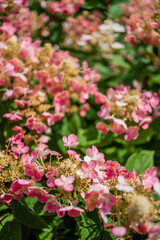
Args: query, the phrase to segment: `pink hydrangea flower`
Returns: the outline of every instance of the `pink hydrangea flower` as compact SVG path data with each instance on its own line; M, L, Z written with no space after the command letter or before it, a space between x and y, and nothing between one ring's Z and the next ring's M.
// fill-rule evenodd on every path
M86 152L86 156L84 158L85 162L89 163L92 159L93 160L96 161L99 166L103 165L105 161L104 156L104 154L99 152L97 148L93 145L92 148L88 148Z
M61 154L56 151L50 150L51 149L46 149L46 153L47 152L52 155L57 156L61 156Z
M45 87L46 86L48 81L50 77L50 75L48 71L44 70L40 70L35 73L35 78L39 80L40 80L40 83L43 84L41 85Z
M22 120L22 117L18 115L15 113L7 113L3 115L4 118L8 118L10 120L18 121Z
M81 117L85 117L87 114L88 110L90 110L90 105L87 103L83 104L80 108L80 115Z
M73 184L71 183L73 183L75 179L74 176L69 176L67 177L63 175L60 176L62 177L55 179L55 180L54 182L56 186L63 187L64 189L65 190L69 192L72 192L74 188Z
M145 117L143 118L145 119L141 120L140 124L139 122L139 126L140 126L144 129L146 129L150 126L149 125L152 121L152 117L151 116L147 116Z
M129 141L133 139L134 139L134 140L138 138L139 134L139 127L137 126L132 126L128 127L128 128L125 135L124 139L127 141Z
M28 146L24 146L24 143L22 142L20 142L16 145L18 146L14 146L10 149L17 155L24 153L27 153L29 151L29 147Z
M102 105L100 109L101 109L97 114L98 117L102 117L104 119L108 119L110 112L110 108L109 108L104 105ZM112 118L113 120L113 117Z
M139 108L138 110L134 110L132 114L133 119L137 124L141 119L142 121L145 117L145 114L143 112L143 110L142 112Z
M5 80L0 78L0 86L3 86L5 84Z
M85 207L87 211L93 211L98 205L99 207L99 202L98 200L101 195L105 193L109 193L109 190L107 186L105 185L103 185L99 183L93 183L90 187L86 194L85 195Z
M65 213L64 211L60 211L62 212L58 211L63 207L58 201L56 197L52 195L48 195L48 197L50 200L44 207L44 211L49 211L47 212L52 213L57 212L58 216L60 217L64 217Z
M58 172L56 168L54 167L50 167L50 171L45 174L45 177L48 178L47 181L47 185L48 187L52 187L55 186L54 180L56 179L53 177L58 175Z
M146 188L151 189L155 183L157 183L159 181L158 177L156 177L157 172L157 168L155 167L154 166L151 170L149 169L148 169L143 173L142 178L142 183L145 187Z
M24 101L16 99L17 100L14 100L17 105L21 108L23 108L25 104L24 105Z
M98 207L103 213L107 213L111 211L113 205L114 206L116 203L116 197L108 193L102 193L104 194L100 195L98 200L99 202Z
M76 135L72 134L70 134L67 139L66 135L65 137L64 135L62 139L64 143L64 146L70 147L78 145L79 143L79 142L75 140L77 139Z
M39 138L38 137L38 142L45 143L47 143L51 138L49 136L43 135Z
M47 112L44 112L41 114L42 118L47 119L51 117L53 115Z
M55 112L57 113L61 111L64 112L68 112L70 107L70 93L67 91L63 91L61 92L56 94L54 98L53 104L55 108Z
M8 99L12 99L14 96L14 90L7 90L4 95L5 98Z
M32 162L34 163L26 163L25 166L25 172L27 176L32 177L37 181L40 181L42 177L42 175L37 165L35 164L37 163Z
M142 111L151 113L152 111L152 109L148 101L148 100L145 99L141 101L138 106L141 111L142 109Z
M148 235L149 239L154 240L159 240L160 236L160 224L158 223L156 224L154 224L150 230Z
M116 119L114 118L113 120L114 122L112 126L111 127L111 131L117 133L115 134L120 135L125 132L126 132L127 128L127 126L124 121L120 119Z
M56 113L52 115L48 118L47 119L48 126L56 125L55 124L56 122L61 120L64 116L64 113L60 112L59 112L57 113Z
M121 166L118 162L109 160L101 167L99 168L102 170L106 170L106 174L107 178L112 179L116 178L121 170Z
M112 206L116 204L116 197L109 194L108 192L109 192L108 188L104 185L100 184L93 184L90 188L88 192L86 193L85 198L85 206L87 211L92 211L96 208L100 209L99 210L100 215L104 220L105 223L107 219L108 218L104 215L112 210Z
M78 161L82 161L81 157L80 159L80 154L78 154L74 151L73 150L70 150L66 151L68 154L74 156L76 160L77 159Z
M48 192L41 188L37 187L29 187L28 190L28 195L27 193L28 197L34 198L32 197L37 197L40 202L42 203L46 203L48 200Z
M81 169L78 169L77 171L77 175L81 177L81 178L85 178L94 179L98 177L98 173L95 169L97 165L97 162L93 160L91 160L88 164L86 163L82 163Z
M11 185L10 189L13 193L17 194L21 194L23 193L27 194L28 192L28 188L31 186L35 185L35 182L32 180L18 179L19 180L15 180Z
M104 122L100 122L96 124L96 126L97 130L101 131L105 136L108 132L107 124L104 123Z
M9 141L10 142L11 140L11 146L13 146L13 144L19 144L21 142L22 138L22 134L20 133L19 133L14 136L8 139L7 142Z
M127 192L133 192L134 190L135 189L131 186L129 184L126 180L124 176L120 175L118 177L118 183L115 187L117 190Z
M102 104L107 103L107 97L103 94L101 92L97 92L95 95L95 102L98 104Z
M21 199L23 195L22 193L15 194L13 193L7 192L9 193L4 193L1 195L0 196L0 202L3 201L8 202L8 203L13 199L18 200L16 199Z
M61 212L63 212L67 211L68 215L71 217L76 217L80 216L81 213L85 211L84 210L78 207L70 206L66 206L68 207L64 207L59 210Z
M121 226L116 226L112 228L111 234L116 237L122 237L126 234L127 230L125 227Z
M31 130L36 130L37 133L40 134L45 131L46 131L47 127L47 126L40 121L40 119L33 117L31 117L27 119L26 123L27 127Z
M23 129L22 128L18 126L14 126L13 128L12 126L12 130L16 132L18 134L19 133L23 133Z
M157 93L156 92L154 93L153 94L149 100L150 103L153 108L157 108L156 107L159 103L159 98Z

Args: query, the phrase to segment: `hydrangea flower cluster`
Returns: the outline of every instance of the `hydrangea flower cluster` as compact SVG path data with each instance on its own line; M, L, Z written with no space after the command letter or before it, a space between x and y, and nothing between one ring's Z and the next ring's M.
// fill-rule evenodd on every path
M39 32L43 37L47 37L49 35L49 31L48 27L46 23L48 22L49 18L45 13L40 14L40 15L35 11L30 11L30 10L27 5L28 1L4 1L4 3L1 3L0 8L1 13L0 17L3 22L1 26L0 27L0 32L5 32L12 35L13 34L18 34L18 36L30 35L34 36ZM7 14L9 10L10 14Z
M157 93L152 93L148 91L141 92L140 90L136 89L132 89L128 86L121 85L114 88L116 89L111 88L107 89L106 95L98 92L95 96L95 102L98 104L102 104L101 109L98 113L98 116L102 118L111 122L110 126L110 130L118 135L125 133L124 137L126 141L130 141L132 139L136 139L139 135L139 128L147 129L149 125L152 121L151 113L156 107L159 103L159 98ZM104 122L99 122L96 126L98 130L102 131L104 135L108 133L108 125Z
M14 200L20 203L26 199L30 201L33 197L42 208L42 212L47 215L58 215L61 219L66 213L71 217L78 219L78 217L94 211L101 222L104 232L109 231L111 235L117 238L130 239L133 233L147 235L149 239L156 240L160 239L159 199L154 198L155 193L160 195L160 181L157 176L157 168L147 169L140 175L135 170L129 171L117 161L105 160L105 156L94 146L86 150L84 145L79 147L78 137L86 133L82 126L87 126L89 113L86 120L80 120L81 127L77 127L77 135L62 136L62 151L67 148L65 157L47 145L51 135L51 127L63 118L75 112L84 118L91 106L87 101L92 94L96 103L102 105L97 115L105 121L97 123L96 128L106 134L110 130L118 135L125 134L125 140L129 141L138 137L140 127L146 130L153 119L159 116L159 98L157 92L143 91L139 88L135 89L122 85L107 89L106 95L98 91L99 75L96 68L91 69L86 61L82 61L81 66L78 59L70 55L68 51L57 50L59 46L44 42L54 39L54 32L49 36L51 28L56 29L56 25L63 26L64 40L62 44L57 41L60 46L75 49L80 49L87 53L96 49L99 54L109 60L113 51L123 49L124 45L118 42L119 37L125 32L124 26L118 24L124 21L127 26L127 35L125 39L134 46L137 39L159 46L159 27L157 11L158 2L151 0L144 1L132 0L130 5L122 5L125 15L124 19L118 20L104 19L100 12L87 8L90 11L83 11L89 2L81 8L85 0L60 0L55 1L39 0L42 7L40 11L45 12L40 14L29 9L29 0L0 0L0 103L4 108L1 115L0 124L3 128L2 137L6 145L4 150L0 150L0 203L10 206L15 220L21 226L13 213L12 204ZM5 130L6 125L14 130L15 136ZM49 37L41 42L36 36ZM109 63L111 70L115 69L113 64ZM140 8L143 7L142 13L138 13ZM79 153L77 149L83 152L85 156ZM9 133L11 137L5 141ZM58 138L55 131L54 137ZM38 218L37 213L33 211Z
M60 51L56 52L50 44L45 44L44 47L40 47L40 41L32 42L30 37L17 38L13 33L4 32L1 36L0 48L1 66L0 75L1 97L2 101L13 100L11 101L15 104L10 113L5 113L3 117L13 121L20 122L20 126L23 126L23 129L17 128L13 129L17 132L23 132L25 126L26 127L31 130L35 130L39 135L64 117L66 113L80 112L80 115L85 116L90 107L89 104L85 103L89 97L89 94L93 95L98 91L97 82L100 78L100 75L96 73L96 68L89 68L87 62L84 61L81 69L77 59L70 56L68 52L64 51ZM26 141L36 140L36 135L32 137L30 133L29 135L25 135ZM75 104L71 104L74 100Z
M124 22L126 25L127 34L125 38L126 41L131 43L133 46L136 45L137 40L140 40L145 42L148 44L152 44L158 46L160 45L160 35L159 30L160 26L159 22L155 22L155 15L158 11L158 1L152 0L141 0L143 1L137 0L131 0L129 5L123 4L120 5L124 8L123 9L124 14L127 18L124 17Z
M85 4L85 1L83 0L67 0L53 1L55 2L48 1L46 2L42 0L40 0L41 5L42 7L47 9L49 13L53 14L58 13L62 13L68 16L69 15L71 15L77 12L81 6L81 5Z
M65 21L63 25L65 36L64 43L64 46L69 47L80 48L84 51L90 51L96 48L98 48L103 57L107 57L107 54L117 49L119 50L124 48L124 45L115 40L119 32L125 32L125 30L123 26L109 19L107 19L104 21L101 20L101 16L99 12L94 12L90 14L89 12L85 11L83 11L81 15L77 16L76 18L72 17L68 17L66 23Z
M19 9L20 7L24 7L28 4L29 0L11 0L5 1L7 0L1 0L0 3L1 3L0 6L0 11L1 11L0 13L2 14L7 13L7 11L11 10L16 12L18 8Z
M88 148L86 152L86 156L82 157L70 148L79 144L77 137L73 134L62 138L65 146L70 149L67 151L68 157L64 158L57 152L48 149L47 145L40 144L29 154L29 149L22 141L21 134L14 136L10 141L11 145L11 150L7 149L1 152L0 158L1 168L0 172L1 186L0 201L9 204L12 199L18 200L27 195L30 198L37 197L38 201L44 204L44 211L51 213L57 213L59 217L63 217L66 211L70 217L77 217L85 211L92 211L97 208L99 215L103 222L104 228L111 229L111 234L117 237L129 236L132 231L143 234L147 234L151 240L156 234L159 238L160 224L156 223L158 216L157 201L155 201L152 195L152 187L156 193L160 194L160 181L156 176L157 168L147 169L140 178L134 169L131 173L118 163L119 162L104 159L104 155L98 151L97 147ZM43 186L38 188L37 183L43 181ZM9 165L11 166L9 171L7 170ZM79 201L80 197L83 201Z

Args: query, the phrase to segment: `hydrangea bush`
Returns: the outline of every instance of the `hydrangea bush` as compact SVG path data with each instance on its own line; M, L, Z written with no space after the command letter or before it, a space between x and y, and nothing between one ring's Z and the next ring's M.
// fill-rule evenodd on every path
M159 165L160 127L160 118L159 87L160 81L159 62L160 27L159 22L160 16L159 1L155 0L142 1L138 0L104 1L80 0L62 0L58 1L38 0L0 0L0 157L0 239L32 240L73 239L86 240L117 239L139 239L156 240L160 239L160 169Z

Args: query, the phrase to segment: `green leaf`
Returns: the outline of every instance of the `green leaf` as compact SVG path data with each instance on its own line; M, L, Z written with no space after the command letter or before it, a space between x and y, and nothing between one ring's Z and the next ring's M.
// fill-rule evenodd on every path
M101 81L105 80L113 75L113 71L106 65L100 63L96 63L95 66L97 67L97 71L101 76Z
M75 218L76 221L78 225L79 231L80 233L79 240L94 240L105 239L109 240L112 239L109 234L108 232L104 231L102 222L100 218L97 210L95 210L91 212L86 212L82 213L79 217Z
M21 225L22 229L22 240L29 240L29 237L31 233L31 228L28 227L24 225Z
M0 232L0 239L5 240L21 240L22 238L21 224L15 219L12 221L10 221L6 223L3 227Z
M131 145L133 142L133 144L138 145L143 144L149 142L155 133L155 131L153 129L149 128L145 130L144 129L140 129L139 133L139 137L137 139L133 140L130 141Z
M117 66L125 69L129 69L130 67L130 65L126 62L122 56L118 55L114 55L112 59L112 62L116 64Z
M157 75L152 75L150 80L153 84L154 83L160 84L160 74L155 74Z
M128 0L114 0L110 3L115 4L120 4L121 3L130 4L130 1Z
M69 126L72 133L74 131L76 134L81 126L81 119L79 115L80 114L75 113L75 115L74 113L70 119L69 124Z
M91 10L95 10L93 9L100 10L105 10L106 9L106 5L105 1L90 0L86 1L84 5L81 6L82 9Z
M155 151L142 150L141 152L137 153L135 153L129 157L125 166L128 171L133 171L134 168L137 171L138 175L143 173L146 169L151 168L153 167L154 157L154 153Z
M78 142L79 140L80 142L80 146L82 146L86 147L99 143L99 139L97 139L97 134L98 132L95 126L96 125L91 125L86 129L79 129L79 131L77 135Z
M123 12L122 7L118 4L114 4L116 5L111 5L110 9L109 7L108 17L112 19L118 18L121 17L121 16Z
M15 218L21 222L22 224L34 229L41 229L45 227L48 227L47 223L38 215L29 207L28 207L26 203L23 198L23 200L12 200L11 204L12 212Z
M45 240L45 239L49 240L53 240L53 234L52 229L44 229L39 235L39 240Z

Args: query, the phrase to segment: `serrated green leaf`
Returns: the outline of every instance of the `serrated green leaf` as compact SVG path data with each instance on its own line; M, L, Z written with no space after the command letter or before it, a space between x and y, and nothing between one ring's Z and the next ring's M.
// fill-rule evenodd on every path
M153 167L154 157L154 151L142 150L141 152L137 153L135 153L129 157L125 166L128 171L133 171L134 168L137 171L138 175L143 173L146 169L151 168Z

